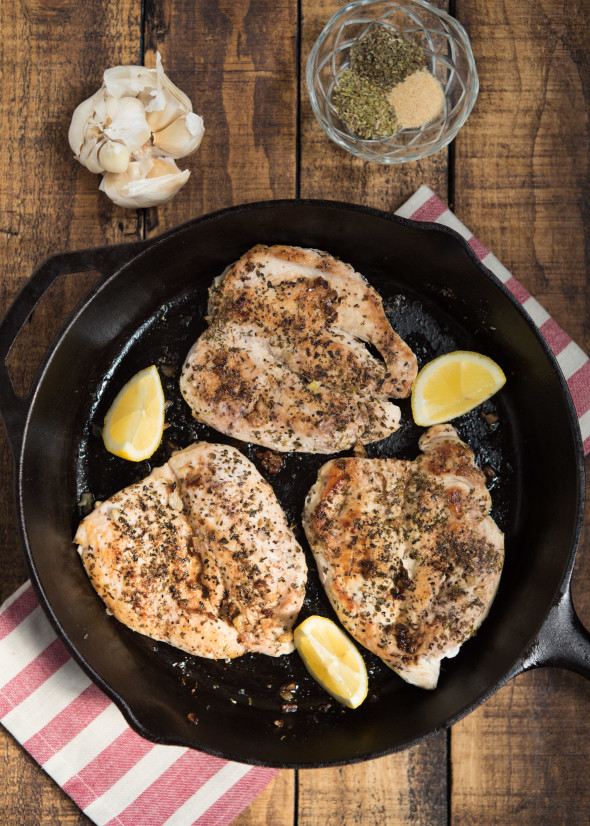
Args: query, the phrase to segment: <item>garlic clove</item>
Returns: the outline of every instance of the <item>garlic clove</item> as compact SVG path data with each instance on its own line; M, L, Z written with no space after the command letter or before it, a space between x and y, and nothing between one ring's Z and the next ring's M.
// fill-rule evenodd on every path
M197 149L202 139L204 132L203 119L199 116L191 112L176 118L166 127L153 135L153 144L172 158L181 158L191 153Z
M146 119L151 129L154 133L165 128L177 118L185 114L186 110L179 107L176 99L171 96L165 96L165 104L163 108L159 110L146 110Z
M120 143L107 140L100 147L97 154L98 163L104 171L118 173L123 172L128 168L130 160L130 151Z
M146 178L153 178L173 174L175 174L180 171L172 158L153 158L152 167Z
M126 172L118 173L107 173L103 178L99 188L117 205L128 208L141 208L159 205L171 199L187 181L190 175L190 170L180 171L172 158L154 158L151 169L146 178L142 176L140 164L132 160Z
M151 131L146 119L145 110L140 100L130 97L124 97L118 98L108 97L106 101L106 121L103 130L105 136L113 141L120 141L131 151L141 148L150 138Z

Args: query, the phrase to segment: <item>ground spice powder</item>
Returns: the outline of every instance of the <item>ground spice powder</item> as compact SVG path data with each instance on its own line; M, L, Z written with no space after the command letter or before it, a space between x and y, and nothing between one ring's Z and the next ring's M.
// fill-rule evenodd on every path
M387 99L394 109L402 129L417 128L436 117L442 112L444 105L444 93L440 83L428 70L422 70L413 73L400 83L395 86L387 95Z

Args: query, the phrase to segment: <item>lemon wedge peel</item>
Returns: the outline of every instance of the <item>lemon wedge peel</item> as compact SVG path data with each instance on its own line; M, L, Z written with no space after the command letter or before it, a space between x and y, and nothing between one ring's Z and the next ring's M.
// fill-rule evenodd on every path
M471 351L454 351L438 357L428 363L419 371L412 390L411 404L414 421L421 426L428 426L447 422L468 412L490 398L502 388L506 382L506 376L498 364L487 356Z
M143 461L153 454L161 442L164 427L165 411L165 399L159 375L154 364L133 376L119 392L105 416L103 432L103 441L108 451L115 455L130 461Z
M294 631L295 646L309 673L327 692L339 702L350 708L357 708L366 698L368 691L368 678L364 660L355 645L339 626L331 620L314 614L305 620Z

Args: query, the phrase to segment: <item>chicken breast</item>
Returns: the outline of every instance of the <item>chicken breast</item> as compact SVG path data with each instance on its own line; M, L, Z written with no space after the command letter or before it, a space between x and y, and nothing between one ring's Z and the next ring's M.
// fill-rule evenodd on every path
M341 458L325 463L306 500L302 521L318 567L320 579L342 624L356 640L377 655L406 681L426 689L436 688L442 658L455 656L463 642L472 636L487 615L498 586L504 559L504 536L489 515L491 501L482 471L475 465L473 454L451 425L436 425L423 434L418 445L423 452L415 461L391 459Z
M274 657L293 651L292 627L304 599L307 570L303 551L295 539L273 491L249 460L231 446L200 442L174 454L166 464L154 470L147 478L126 488L95 508L81 523L74 538L91 583L115 617L134 630L198 656L216 659L237 657L247 652L260 652Z
M209 326L189 351L181 374L180 389L196 418L226 434L279 451L330 453L347 449L358 441L369 443L385 438L399 427L400 411L389 399L409 395L417 370L416 357L389 325L377 292L350 266L321 251L291 246L255 246L215 281L210 291ZM382 357L382 361L371 354L363 342L373 345Z

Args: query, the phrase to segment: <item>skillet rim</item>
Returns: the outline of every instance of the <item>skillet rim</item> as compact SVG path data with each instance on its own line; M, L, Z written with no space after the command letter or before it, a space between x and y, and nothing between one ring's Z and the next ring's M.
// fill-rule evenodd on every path
M522 305L508 289L479 259L465 238L452 228L435 222L415 221L370 206L324 199L278 199L235 205L193 218L141 243L143 247L110 272L102 276L74 308L51 341L35 375L30 392L25 400L27 407L20 445L14 450L15 498L19 535L33 586L48 618L74 659L116 705L132 728L152 742L187 747L230 760L238 759L253 765L280 768L307 768L346 765L400 751L448 728L473 711L513 677L535 664L527 663L528 653L540 636L552 607L559 601L569 586L579 544L583 520L585 481L583 447L576 411L564 376L555 357L537 326ZM524 320L538 342L561 388L561 395L566 404L568 424L576 456L577 494L571 544L552 598L540 623L507 673L486 688L471 703L424 734L404 740L393 747L339 760L306 762L247 759L193 743L180 737L167 737L153 734L138 718L129 704L109 686L71 642L54 611L40 583L26 531L23 500L23 467L28 432L36 399L48 369L64 338L91 301L114 280L156 247L196 225L221 220L225 214L238 215L275 208L279 206L325 209L362 213L389 222L428 232L441 233L453 239L476 267L509 301ZM83 251L97 255L113 248L112 244Z

